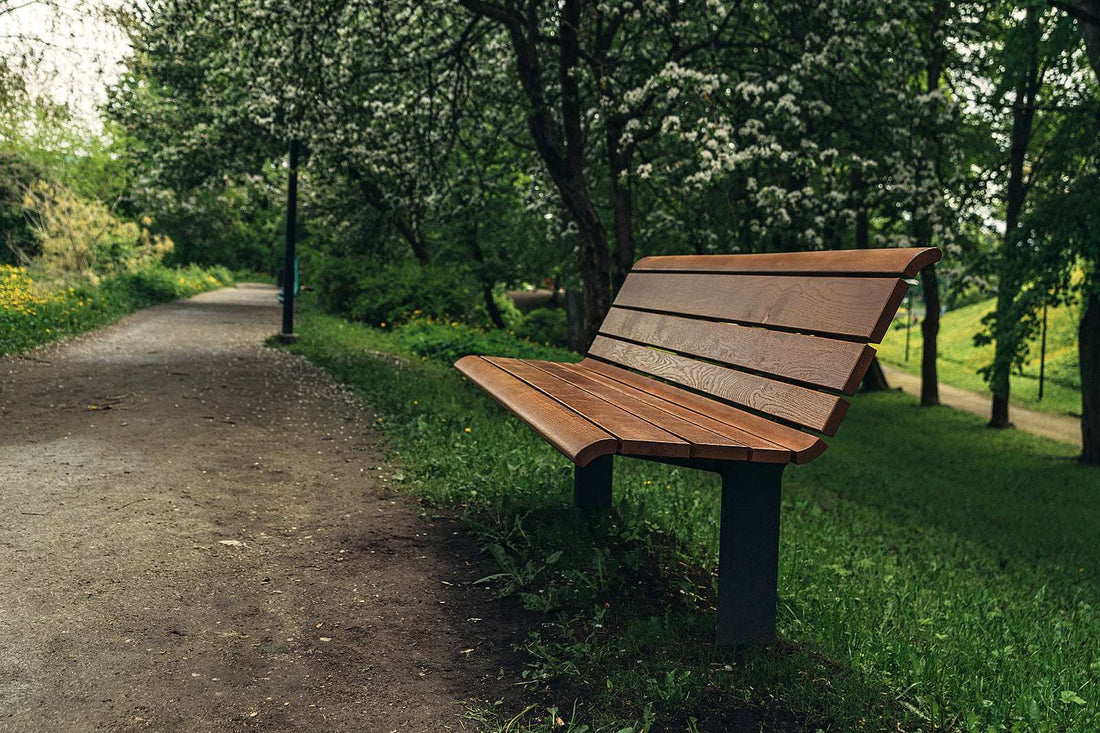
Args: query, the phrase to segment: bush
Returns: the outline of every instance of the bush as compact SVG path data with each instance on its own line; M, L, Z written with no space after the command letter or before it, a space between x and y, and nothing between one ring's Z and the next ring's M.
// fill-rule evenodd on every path
M409 261L381 265L375 260L364 257L347 257L322 259L312 282L317 294L317 303L325 310L379 327L393 326L420 317L430 317L448 321L467 321L477 312L480 293L477 282L469 272L452 265L431 265L424 267Z
M197 267L174 269L159 266L102 280L98 286L87 283L74 287L50 289L35 280L26 268L0 265L0 355L19 352L50 341L102 327L137 309L232 284L233 276L221 267L207 272Z
M514 330L516 336L530 341L562 347L566 347L568 343L568 330L565 310L560 308L546 308L533 309L519 324Z
M22 204L38 246L37 266L56 279L76 282L87 281L96 284L100 279L127 272L139 272L156 265L173 247L172 241L165 236L152 234L146 227L153 222L145 217L140 223L119 219L110 208L98 200L82 198L66 187L39 182L25 189Z
M505 331L497 330L486 331L455 321L448 323L425 319L413 321L396 329L394 335L403 346L414 354L448 364L468 355L474 354L574 361L577 355L564 349L545 346L521 339Z

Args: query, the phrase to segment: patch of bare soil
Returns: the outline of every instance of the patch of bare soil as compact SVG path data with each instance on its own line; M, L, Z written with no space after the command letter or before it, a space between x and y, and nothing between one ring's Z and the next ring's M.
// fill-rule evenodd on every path
M261 346L280 321L272 288L246 285L143 311L96 335L0 361L0 731L159 730L312 730L418 731L464 729L463 703L509 696L517 659L511 650L524 631L514 613L470 581L489 573L472 542L452 519L423 517L414 502L389 488L396 467L385 459L368 409L301 358Z

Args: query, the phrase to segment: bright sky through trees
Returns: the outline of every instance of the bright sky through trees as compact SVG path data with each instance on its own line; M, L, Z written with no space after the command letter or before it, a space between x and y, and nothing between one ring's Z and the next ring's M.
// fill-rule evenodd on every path
M129 52L129 45L125 36L106 15L115 2L91 3L82 0L0 0L0 55L18 64L24 59L29 63L24 76L33 94L47 95L55 101L69 105L74 118L97 130L101 124L98 110L107 99L107 88L121 73L123 60Z

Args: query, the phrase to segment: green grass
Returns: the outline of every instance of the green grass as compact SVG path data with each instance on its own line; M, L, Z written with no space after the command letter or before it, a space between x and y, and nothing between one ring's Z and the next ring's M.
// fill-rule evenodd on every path
M50 342L104 327L138 309L234 284L233 275L223 268L202 269L194 266L175 268L156 266L134 273L128 273L104 280L97 285L84 284L73 288L55 288L46 292L33 282L30 275L20 268L8 268L0 273L0 355L16 353Z
M779 644L736 655L713 648L718 491L714 476L635 460L616 459L615 513L593 520L569 508L572 465L440 360L417 357L427 351L400 330L385 332L307 311L301 321L302 339L294 348L358 388L380 415L387 437L403 457L407 489L441 511L463 510L466 526L498 564L497 591L518 597L532 614L526 667L517 679L516 698L469 714L489 730L1011 730L1092 731L1100 728L1100 474L1073 461L1073 449L1017 431L987 432L980 418L942 408L919 409L912 398L894 392L857 397L843 428L821 459L786 471L780 568ZM531 344L512 344L530 355L563 355ZM445 327L436 327L435 342L447 342ZM404 356L400 367L379 352Z
M1016 405L1038 411L1079 416L1081 411L1080 384L1077 345L1078 306L1061 306L1049 309L1046 372L1043 401L1037 401L1040 357L1040 346L1038 337L1030 346L1028 357L1021 372L1011 377L1011 402ZM972 337L983 330L982 317L994 308L994 300L986 300L943 314L939 337L939 375L941 383L988 395L988 385L978 372L992 361L992 345L975 346ZM912 326L909 361L905 360L906 323L903 317L898 317L878 350L880 358L887 363L919 376L923 341L918 322Z

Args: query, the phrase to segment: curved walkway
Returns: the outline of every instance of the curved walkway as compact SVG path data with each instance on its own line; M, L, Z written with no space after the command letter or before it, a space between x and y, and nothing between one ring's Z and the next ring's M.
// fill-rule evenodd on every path
M1012 405L1010 409L1010 417L1016 428L1041 436L1080 447L1082 443L1080 420L1071 416L1040 412ZM989 420L991 407L990 396L971 392L941 383L939 387L941 404L957 409L967 411L985 418ZM891 386L896 387L909 394L920 396L920 377L916 376L882 362L883 369Z
M452 520L420 518L416 504L387 489L392 467L384 461L368 410L301 358L261 345L280 321L272 288L245 285L146 310L100 333L0 362L0 731L155 730L321 730L418 731L460 728L464 700L498 700L509 682L497 680L501 667L512 669L517 630L500 622L500 604L472 580L491 572L476 563L477 550Z

